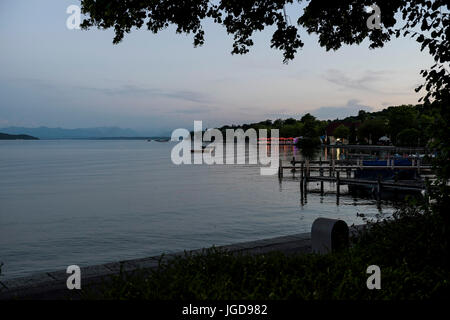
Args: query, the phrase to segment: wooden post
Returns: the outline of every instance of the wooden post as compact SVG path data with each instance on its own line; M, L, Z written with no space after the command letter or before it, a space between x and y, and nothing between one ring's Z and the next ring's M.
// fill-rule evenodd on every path
M305 168L304 185L304 191L305 199L306 201L307 193L307 187L309 171L309 169L308 171L309 163L307 163Z
M341 196L340 195L340 173L338 170L336 173L336 189L337 197Z
M280 158L279 163L278 175L280 179L283 177L283 172L282 161Z
M300 182L300 186L301 200L303 204L304 192L304 181L303 183L304 177L304 165L302 161L301 165L301 169Z
M381 177L379 174L377 181L377 200L380 201L381 197Z
M320 188L321 196L323 196L324 192L324 183L322 179L320 182ZM320 167L320 176L323 177L323 169L324 168Z
M340 191L340 173L338 170L336 173L336 204L339 205Z
M278 178L281 178L281 165L280 164L281 160L279 161L278 174Z
M304 176L309 176L310 167L310 163L309 160L306 160L305 163L306 169L306 173L305 171L306 175Z

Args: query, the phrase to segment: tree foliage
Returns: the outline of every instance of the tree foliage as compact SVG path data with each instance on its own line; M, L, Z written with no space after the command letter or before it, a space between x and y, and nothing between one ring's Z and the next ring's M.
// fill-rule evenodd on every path
M204 23L208 18L225 27L226 31L234 37L232 54L245 54L253 44L252 35L274 25L275 29L272 36L271 47L282 50L285 63L293 59L298 50L304 46L300 33L301 29L318 36L319 44L327 50L337 50L343 45L359 44L367 38L370 48L381 47L394 37L411 37L421 44L421 51L427 49L436 62L429 70L422 70L421 74L425 77L425 83L416 89L418 91L425 87L425 102L429 103L433 101L442 102L447 106L449 102L450 78L448 67L450 60L450 12L450 3L445 0L342 0L338 1L318 0L305 1L301 0L219 0L215 1L203 0L81 0L82 12L86 15L81 28L88 29L94 26L103 29L113 28L115 32L114 43L119 43L132 29L145 27L153 33L157 33L171 25L175 25L177 33L194 34L194 46L204 45L205 39ZM295 2L305 6L295 24L289 24L284 17L283 10L284 6ZM367 7L377 5L381 11L381 28L368 29L367 24L368 14ZM448 118L444 118L448 125Z
M420 136L420 132L416 129L412 128L408 128L401 131L397 134L396 141L397 141L397 145L402 146L413 147L417 147L419 144Z
M281 300L285 299L328 300L404 300L437 299L447 302L450 297L450 276L449 243L442 229L442 217L418 210L416 205L415 209L399 210L390 218L378 223L370 223L370 232L363 232L353 239L351 248L326 255L300 254L285 255L279 252L271 252L263 254L254 254L232 253L216 248L205 249L200 253L188 253L170 260L162 258L158 268L151 271L139 270L134 273L121 272L99 288L91 289L83 288L83 297L87 299L113 299L200 300ZM382 290L368 290L366 284L368 276L367 267L372 264L379 266L382 271Z
M417 127L418 113L417 109L413 106L402 105L391 109L388 115L388 122L389 132L392 141L395 145L397 142L397 138L398 134L402 131L410 128Z
M383 120L379 119L369 119L371 120L367 120L359 127L358 132L358 139L361 141L365 141L369 143L375 144L378 142L379 138L386 134L387 129L385 124Z
M318 35L319 44L327 50L337 50L343 45L359 44L367 38L370 48L381 47L394 37L407 36L411 37L421 44L421 50L427 49L437 63L429 69L421 71L425 78L426 98L443 99L445 94L444 89L449 90L450 76L445 67L450 61L449 27L450 23L450 4L445 0L349 0L331 1L325 0L295 1L305 6L295 24L289 24L284 17L283 8L288 4L293 4L294 0L219 0L215 1L203 0L81 0L82 11L86 16L82 24L83 28L97 27L104 29L113 28L115 32L114 43L118 43L134 28L140 29L144 26L153 33L157 33L171 25L175 25L177 33L193 34L195 47L205 43L204 23L208 18L225 27L226 31L234 37L232 54L245 54L253 44L252 35L274 25L275 29L272 35L271 47L282 50L285 62L293 59L298 50L304 46L299 32L304 28L308 33ZM375 4L380 8L382 28L368 29L367 24L368 15L367 8Z
M241 129L246 130L251 128L256 130L263 129L271 130L272 129L279 129L279 137L297 137L302 136L310 138L317 138L324 134L327 123L327 121L318 120L313 116L311 114L307 113L299 120L292 118L284 119L278 119L274 121L270 120L254 123L239 125L227 125L219 128L223 133L227 129Z
M424 101L428 104L434 103L447 109L440 114L444 129L435 127L436 147L446 148L444 153L450 153L449 141L442 140L446 135L442 132L450 126L449 102L450 76L448 69L450 58L450 12L450 3L445 0L342 0L338 1L318 0L307 1L303 0L218 0L214 1L204 0L81 0L82 12L86 15L81 28L88 29L94 26L103 29L113 28L115 32L114 43L119 43L132 29L145 27L155 34L174 24L177 33L193 34L195 47L204 44L205 40L204 22L209 19L223 26L234 39L232 54L245 54L253 44L252 38L255 32L261 31L269 27L275 27L272 35L271 46L282 51L285 63L293 59L298 50L304 46L300 33L303 28L310 34L317 34L319 44L327 50L337 50L343 45L359 44L368 39L370 48L381 47L387 42L396 37L410 37L420 43L422 52L426 48L436 63L428 70L420 71L426 81L415 90L425 89ZM367 25L368 14L367 7L377 5L381 11L381 28L369 29ZM283 13L283 9L294 2L302 6L298 20L292 24L287 22ZM390 134L395 138L403 128ZM364 118L365 114L361 112L360 117Z
M350 133L350 129L346 126L342 124L341 125L337 127L334 131L333 135L337 138L346 139L349 137Z
M204 45L205 38L204 23L208 18L223 26L234 38L232 54L245 54L253 44L252 38L255 32L264 30L268 27L275 27L271 40L271 47L282 50L285 63L293 59L298 50L304 46L300 33L302 29L311 34L317 35L319 44L327 50L337 50L343 45L361 44L364 40L368 41L370 48L382 47L385 43L396 37L410 37L421 45L420 51L427 50L434 60L434 65L420 72L426 81L415 90L424 89L423 101L428 105L439 109L432 127L433 142L431 146L438 151L435 163L438 171L441 191L436 197L437 201L445 207L450 206L450 197L447 183L450 178L450 76L449 68L450 56L450 2L446 0L330 0L295 0L305 6L294 24L289 24L284 17L283 9L286 4L293 4L294 0L183 0L81 0L82 13L86 15L81 27L87 29L94 27L105 29L113 28L115 32L114 43L120 42L132 29L145 27L153 33L157 33L170 25L174 25L178 33L194 34L194 46ZM368 15L366 8L375 4L381 9L381 28L368 29L367 24ZM448 214L449 224L450 229L450 214Z

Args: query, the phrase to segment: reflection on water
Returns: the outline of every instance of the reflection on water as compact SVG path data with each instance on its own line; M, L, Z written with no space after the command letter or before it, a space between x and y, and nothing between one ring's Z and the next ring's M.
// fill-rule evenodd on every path
M273 237L309 231L316 217L329 217L342 219L349 223L362 223L361 213L368 217L393 211L385 202L378 209L375 201L355 199L349 196L342 196L338 207L330 185L323 196L314 192L315 185L311 185L306 203L301 204L298 180L289 181L288 176L280 183L276 176L260 176L259 165L173 165L170 159L170 152L174 144L142 141L1 141L0 146L0 261L4 263L2 272L6 278L28 275L35 272L62 269L72 264L87 265L155 255L162 253ZM302 158L300 151L291 146L280 146L280 156L283 161ZM336 149L319 151L318 156L326 160L337 156Z

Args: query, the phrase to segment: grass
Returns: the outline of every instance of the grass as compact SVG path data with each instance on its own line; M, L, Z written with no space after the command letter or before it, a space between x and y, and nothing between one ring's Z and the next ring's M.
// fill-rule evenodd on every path
M114 277L98 291L84 291L84 297L91 299L139 299L162 300L215 300L294 299L317 300L343 299L347 300L396 299L448 299L450 295L450 276L448 242L443 237L445 230L442 226L442 217L429 211L420 209L416 205L400 209L392 218L372 224L370 230L353 239L351 249L327 255L284 255L277 252L255 256L231 253L213 248L205 250L200 254L192 255L188 254L160 264L159 268L150 272L139 271L132 274L122 273ZM369 290L365 284L369 276L366 272L368 265L378 265L381 269L381 290Z

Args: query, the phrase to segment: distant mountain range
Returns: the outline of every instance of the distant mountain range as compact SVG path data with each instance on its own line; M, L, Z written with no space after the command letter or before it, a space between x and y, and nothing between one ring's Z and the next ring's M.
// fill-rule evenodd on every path
M130 138L140 136L136 132L130 129L125 129L117 127L107 127L85 128L70 129L42 127L33 128L17 127L8 127L6 128L0 128L0 132L15 135L19 134L22 135L28 135L40 138L41 139L78 139L101 138Z

